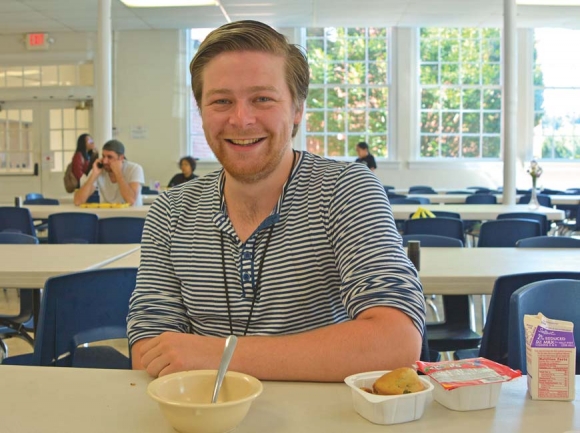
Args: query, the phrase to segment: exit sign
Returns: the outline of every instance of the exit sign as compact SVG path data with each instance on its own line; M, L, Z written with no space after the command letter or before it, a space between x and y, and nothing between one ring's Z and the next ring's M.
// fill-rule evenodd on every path
M47 33L27 33L26 36L26 47L30 50L45 50L49 48L49 39Z

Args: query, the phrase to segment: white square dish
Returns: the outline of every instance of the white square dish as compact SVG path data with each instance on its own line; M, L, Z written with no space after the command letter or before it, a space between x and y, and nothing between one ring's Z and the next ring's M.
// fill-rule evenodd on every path
M502 382L476 385L464 386L451 390L447 390L441 385L433 379L430 379L434 387L433 395L435 400L442 405L452 410L459 411L481 410L495 407L499 398Z
M419 419L423 414L425 406L428 402L432 401L431 393L434 388L433 384L425 377L420 376L420 379L426 388L422 391L408 394L398 395L375 395L362 390L361 387L372 388L374 381L389 371L375 371L351 375L345 379L345 383L350 387L355 411L363 417L373 423L385 425L403 423Z

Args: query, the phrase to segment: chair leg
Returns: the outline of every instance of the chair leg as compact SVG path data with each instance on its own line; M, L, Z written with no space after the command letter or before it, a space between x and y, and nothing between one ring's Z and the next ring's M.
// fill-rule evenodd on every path
M0 363L1 365L1 361L7 357L8 357L8 348L6 344L3 339L0 338L0 352L1 350L0 357Z
M431 309L435 318L436 322L441 322L441 319L439 314L438 309L434 302L436 295L430 295L429 297L425 297L426 302L427 306Z
M469 308L470 328L473 332L476 332L475 313L475 303L474 305L473 295L468 295Z
M481 321L482 329L483 330L485 326L487 314L487 305L486 296L487 295L483 294L481 296L481 303L482 301L481 309L482 317Z

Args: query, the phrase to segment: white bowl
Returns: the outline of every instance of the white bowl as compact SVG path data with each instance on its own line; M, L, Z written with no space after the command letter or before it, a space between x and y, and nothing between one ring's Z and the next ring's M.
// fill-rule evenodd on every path
M452 410L460 411L481 410L495 407L497 403L501 389L502 382L486 384L465 386L451 390L447 390L441 385L433 379L430 379L434 387L434 399L439 403Z
M372 394L362 390L361 387L372 388L374 381L389 371L375 371L351 375L345 379L345 383L350 387L355 411L368 420L376 424L394 424L403 423L419 419L423 414L426 403L432 401L431 394L434 387L429 380L423 377L419 377L425 387L424 391L400 395L393 395L389 396Z
M225 377L216 403L212 405L211 400L217 370L195 370L171 374L155 379L148 385L147 392L153 399L157 401L163 414L175 430L181 433L220 433L229 432L239 425L248 412L254 399L261 394L263 388L260 380L245 374L228 371Z

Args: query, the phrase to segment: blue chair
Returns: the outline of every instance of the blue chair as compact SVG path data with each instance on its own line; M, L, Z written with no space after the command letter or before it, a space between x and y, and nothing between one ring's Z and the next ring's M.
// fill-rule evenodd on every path
M551 199L550 196L542 194L537 194L538 203L542 206L547 207L552 207ZM531 194L528 194L521 197L520 198L518 202L520 204L527 204L530 202L531 198Z
M477 193L466 197L465 203L468 204L497 204L497 199L495 195L493 195L486 193Z
M76 212L64 212L49 215L48 224L48 244L64 244L68 243L87 244L92 244L97 242L98 224L98 216L90 213Z
M443 211L432 211L433 214L437 217L445 217L449 218L462 219L460 214L455 212Z
M395 198L389 199L389 201L391 205L402 204L429 204L430 200L420 197L413 197L411 198Z
M137 243L141 243L141 240L145 218L133 217L114 217L110 218L98 219L98 243L105 244L116 244Z
M437 194L437 193L432 187L424 185L414 185L416 186L411 186L408 193L411 194L415 194L419 193L415 191L422 191L421 193L433 194Z
M446 194L453 195L472 195L473 193L473 191L469 190L450 190L452 191L447 191Z
M508 363L511 368L522 370L522 374L527 374L525 340L525 333L523 323L524 315L529 314L534 315L540 312L547 317L560 320L574 322L574 337L576 342L580 341L580 294L580 280L558 279L556 280L548 280L531 283L519 289L511 296L509 318L509 340ZM580 374L580 345L576 343L576 374Z
M512 212L508 213L503 213L498 215L496 219L510 219L517 218L522 219L533 220L538 221L541 225L542 230L542 234L547 234L549 230L549 226L548 221L546 215L532 212Z
M533 237L542 235L540 222L522 219L500 219L498 220L492 220L482 223L479 236L478 247L515 247L517 241L521 239Z
M4 338L16 336L23 339L33 346L34 342L29 333L32 330L30 324L33 317L33 291L36 289L19 289L19 296L20 308L17 314L0 314L0 336ZM32 236L20 233L2 232L0 235L0 244L38 244L38 239ZM8 349L3 340L0 338L0 346L3 350L4 354L8 355Z
M469 349L456 351L454 355L456 359L465 359L481 356L504 365L508 365L509 313L511 295L520 288L528 284L539 281L554 279L571 279L580 280L580 272L533 272L531 273L513 274L501 276L495 280L488 310L480 348L478 349Z
M434 218L409 219L404 222L404 235L424 234L428 234L441 236L445 236L458 239L464 242L464 230L463 221L455 218L438 217Z
M387 196L389 199L390 200L397 198L407 198L407 196L406 195L393 193L387 192Z
M580 248L580 239L576 239L571 237L557 236L539 236L530 238L522 239L516 242L516 247L525 248Z
M11 232L27 234L31 236L35 236L36 232L34 227L32 218L29 210L25 208L9 207L0 207L0 232Z
M113 368L130 369L130 359L110 346L101 346L79 347L83 344L127 337L126 319L128 312L129 300L136 283L137 268L110 268L93 270L52 277L47 280L42 300L38 330L33 353L6 358L3 364L46 366L99 368Z
M394 190L396 188L393 186L387 185L383 185L385 191L387 194L390 190Z
M25 201L28 200L32 200L39 199L44 197L43 194L39 193L29 193L25 195Z
M545 188L543 190L542 188L541 194L546 195L561 195L566 194L566 192L561 190L557 190Z

